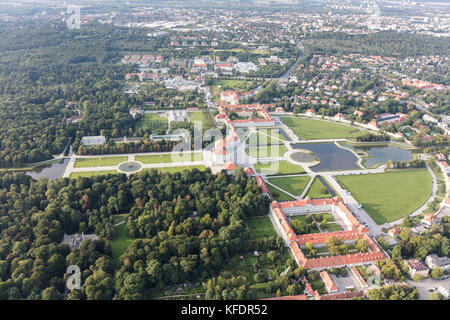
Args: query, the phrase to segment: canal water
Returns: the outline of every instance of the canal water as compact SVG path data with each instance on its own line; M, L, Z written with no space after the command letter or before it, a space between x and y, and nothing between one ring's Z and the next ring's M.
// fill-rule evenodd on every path
M315 157L320 159L320 164L310 168L315 172L326 171L348 170L355 169L361 169L357 164L358 158L351 152L347 150L337 147L334 143L313 143L311 144L294 144L293 147L295 149L304 149L309 150L313 152Z
M44 177L50 179L54 179L62 177L64 173L66 167L69 161L69 159L61 159L61 161L52 164L40 166L28 171L25 171L25 173L35 179L39 179L40 177Z
M349 148L353 150L357 153L367 154L370 157L364 157L363 160L362 165L367 168L371 168L380 163L385 163L390 160L395 161L408 161L413 159L413 152L409 150L404 150L400 148L391 145L371 146L354 146L347 144L341 144L345 147Z

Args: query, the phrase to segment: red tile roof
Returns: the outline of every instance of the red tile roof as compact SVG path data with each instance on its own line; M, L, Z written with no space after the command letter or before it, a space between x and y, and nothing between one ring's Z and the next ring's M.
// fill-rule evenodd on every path
M322 271L321 270L320 275L327 288L328 292L337 291L338 289L335 283L327 271Z

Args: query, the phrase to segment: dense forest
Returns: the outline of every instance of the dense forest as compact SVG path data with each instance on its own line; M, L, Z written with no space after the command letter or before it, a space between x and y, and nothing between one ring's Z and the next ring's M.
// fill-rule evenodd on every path
M267 200L261 193L253 179L247 177L241 169L230 176L224 173L213 175L209 170L202 172L195 169L174 174L158 174L155 170L143 172L128 179L125 175L112 175L87 178L46 180L42 179L36 181L23 174L0 174L0 299L134 299L143 298L146 291L185 281L202 280L206 282L219 271L228 258L254 250L278 250L283 247L282 241L273 237L256 240L250 239L246 229L245 218L267 214ZM113 224L115 215L126 213L126 229L129 238L136 239L121 256L119 267L113 265L110 240L116 236ZM293 285L288 278L304 273L299 269L295 269L295 262L289 258L293 270L271 284L270 290L286 293L300 293L303 289L300 284ZM82 289L68 292L65 288L66 268L70 265L77 265L81 268ZM79 249L61 243L64 233L71 233L98 234L99 240L85 240ZM255 296L246 279L245 284L227 292L234 297L250 298ZM237 278L224 275L219 281L243 282ZM215 293L211 291L208 295L214 297Z
M165 39L145 37L145 30L121 28L101 25L86 25L80 30L68 30L64 24L44 25L38 28L25 24L21 29L0 27L0 167L17 167L27 163L46 160L63 151L71 136L76 142L84 135L103 135L116 138L130 135L130 127L133 133L134 123L133 119L128 113L128 109L142 104L137 99L123 93L123 80L126 73L131 71L132 66L120 64L120 59L128 52L147 52L164 45ZM76 115L79 110L85 120L77 123L64 122L64 119ZM68 107L68 102L73 102L73 107Z
M425 35L418 35L407 33L401 33L394 31L383 31L371 34L360 34L352 35L344 33L328 32L320 32L312 34L308 39L304 41L305 47L305 60L310 60L313 54L330 55L337 55L358 53L367 55L396 56L400 57L429 56L435 55L446 56L450 55L450 44L446 38L441 38Z

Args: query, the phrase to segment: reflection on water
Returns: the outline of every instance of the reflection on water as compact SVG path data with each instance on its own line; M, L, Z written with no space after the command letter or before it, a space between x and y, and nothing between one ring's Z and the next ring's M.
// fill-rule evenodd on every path
M25 173L35 179L39 179L41 177L45 177L49 179L55 179L63 176L66 167L69 161L69 159L63 159L59 162L57 162L49 165L45 165L37 167L32 170L26 171Z
M349 148L353 150L357 153L366 153L369 157L363 158L363 163L362 163L365 167L370 168L376 165L381 163L385 163L390 160L395 161L408 161L413 159L413 154L411 151L402 149L394 146L389 145L373 146L354 146L346 144L341 144L345 147Z

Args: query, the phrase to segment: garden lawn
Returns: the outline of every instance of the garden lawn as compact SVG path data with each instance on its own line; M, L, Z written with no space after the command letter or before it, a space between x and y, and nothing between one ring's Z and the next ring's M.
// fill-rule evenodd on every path
M121 156L117 157L99 157L91 158L93 157L87 158L77 158L74 164L74 168L92 167L103 166L112 166L117 165L127 160L127 156Z
M281 160L283 161L276 161L265 163L262 162L255 164L255 169L259 172L266 175L281 175L300 174L305 173L304 169L299 165L295 165L287 161Z
M267 183L267 187L272 195L276 201L285 201L296 200L287 194L279 190L268 184Z
M427 169L406 169L397 171L377 174L342 176L336 177L343 185L347 189L351 192L353 197L360 203L377 224L382 224L394 221L411 213L425 203L431 194L432 188L432 179Z
M275 128L263 128L256 130L260 133L262 133L270 136L282 141L285 141L286 139L280 131L283 129Z
M320 227L323 232L327 232L325 231L331 232L338 231L342 231L342 228L336 223L328 223L326 224L321 224Z
M253 217L246 219L246 221L248 228L250 232L251 239L255 240L272 236L277 237L277 235L270 220L268 216L264 216L262 217Z
M168 128L168 118L158 116L158 114L156 113L144 113L143 116L142 120L137 123L136 125L136 129L137 131L140 127L144 130L150 129L151 130L155 128L161 128L167 130ZM156 122L160 123L155 126L155 124Z
M98 175L118 174L119 174L117 171L113 170L107 170L105 171L97 171L75 172L71 173L70 176L71 179L79 177L90 177Z
M128 245L132 243L133 239L129 238L126 233L126 223L124 223L114 228L116 229L116 235L114 239L110 241L111 249L113 260L114 267L117 269L120 268L120 257L125 251Z
M326 121L316 120L297 118L289 118L281 117L280 119L289 127L293 130L296 135L302 140L317 139L351 138L356 138L364 133L362 130L355 128L339 124Z
M252 146L260 146L273 145L277 145L282 144L282 141L279 139L270 135L257 132L251 135L248 140L248 144Z
M159 154L136 156L134 160L139 161L145 164L163 163L182 162L202 161L203 157L201 151L196 153L186 153L182 154L182 153Z
M267 146L249 146L246 151L248 155L255 158L276 157L281 157L287 150L287 148L283 145L271 145Z
M189 112L188 113L189 118L190 122L201 121L202 125L202 129L205 130L214 126L215 126L215 122L213 117L209 110L199 110L201 111Z
M268 179L268 181L282 189L296 196L300 195L306 186L310 178L311 177L305 176L298 176L294 177L290 177L272 178Z
M309 189L306 194L306 196L308 196L313 199L324 198L332 197L332 196L328 191L327 189L320 180L316 177L312 183Z

